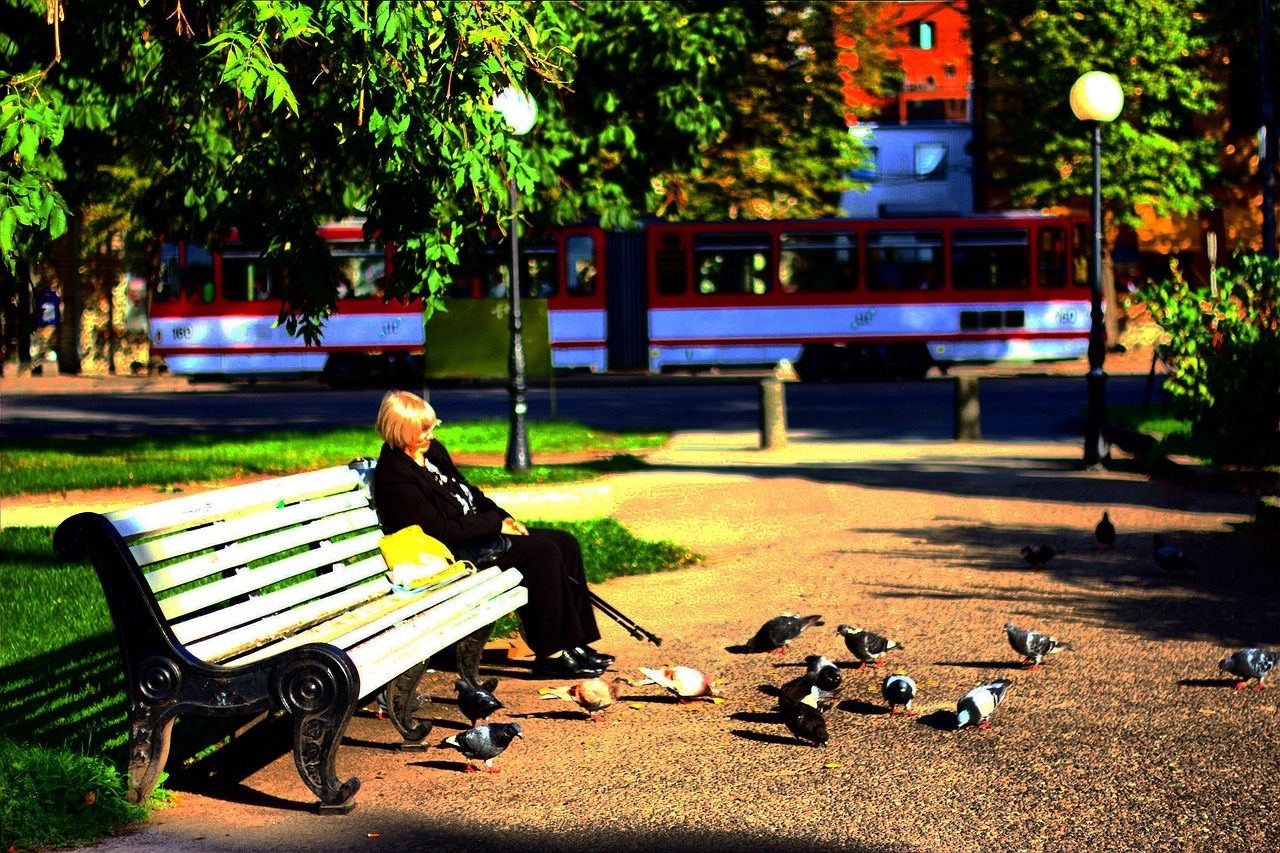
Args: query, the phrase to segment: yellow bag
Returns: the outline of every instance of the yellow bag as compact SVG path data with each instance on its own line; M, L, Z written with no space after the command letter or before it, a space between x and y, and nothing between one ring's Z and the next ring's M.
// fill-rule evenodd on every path
M388 568L388 577L394 585L407 589L422 589L468 573L467 567L455 561L452 554L444 544L423 532L420 526L414 525L380 538L379 546Z

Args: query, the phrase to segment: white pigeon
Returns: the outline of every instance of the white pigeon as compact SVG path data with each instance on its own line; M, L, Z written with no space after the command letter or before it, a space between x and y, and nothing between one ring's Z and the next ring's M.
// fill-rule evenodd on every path
M985 729L989 727L989 718L1001 702L1012 681L1007 679L1002 679L976 688L968 692L957 704L956 728L961 729L966 727L975 726Z
M698 698L704 697L713 698L722 695L711 680L701 672L686 666L673 666L660 669L638 668L646 678L632 684L654 683L666 689L675 695L682 704L687 704Z
M1237 676L1242 679L1235 685L1235 689L1244 689L1249 681L1256 678L1255 691L1264 689L1264 681L1280 662L1280 652L1266 650L1259 648L1250 648L1235 652L1219 662L1219 671Z

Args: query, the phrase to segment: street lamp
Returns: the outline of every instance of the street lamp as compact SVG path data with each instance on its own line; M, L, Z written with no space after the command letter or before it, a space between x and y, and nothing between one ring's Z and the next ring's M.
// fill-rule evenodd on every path
M1104 435L1106 415L1105 390L1106 375L1103 369L1105 356L1104 319L1102 304L1102 258L1101 130L1102 124L1114 120L1120 113L1123 103L1123 93L1115 77L1105 72L1091 71L1079 77L1070 90L1070 106L1078 119L1092 123L1093 184L1091 222L1093 233L1089 279L1091 294L1091 324L1088 351L1088 407L1084 451L1084 465L1089 468L1097 468L1110 458L1110 449Z
M518 236L518 209L519 199L515 176L511 173L509 180L511 207L511 273L509 285L510 310L509 315L510 340L509 363L509 384L510 424L505 464L506 470L512 472L527 472L532 467L525 418L528 410L520 298L520 266ZM537 106L527 94L509 86L495 96L492 107L503 115L509 131L516 135L524 135L532 129L537 119Z

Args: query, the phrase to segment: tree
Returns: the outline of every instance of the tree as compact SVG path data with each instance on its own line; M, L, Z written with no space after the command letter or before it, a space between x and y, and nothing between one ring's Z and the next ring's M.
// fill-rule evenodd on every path
M1173 4L1152 0L970 0L970 11L983 51L974 61L985 66L987 138L986 169L994 186L1007 193L1014 206L1048 207L1092 193L1090 135L1070 111L1067 98L1073 81L1086 70L1103 70L1117 76L1125 95L1124 112L1104 129L1103 161L1105 205L1121 224L1140 225L1135 206L1149 203L1159 217L1196 212L1211 204L1210 183L1219 169L1215 142L1196 122L1217 110L1220 87L1210 74L1210 61L1215 54L1202 0Z

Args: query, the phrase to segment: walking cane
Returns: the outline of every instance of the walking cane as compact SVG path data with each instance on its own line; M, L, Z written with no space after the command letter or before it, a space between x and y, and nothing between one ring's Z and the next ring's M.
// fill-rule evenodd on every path
M584 596L596 607L623 627L635 638L639 640L648 640L656 646L661 646L663 640L642 627L604 600L575 578L567 577L571 587Z

